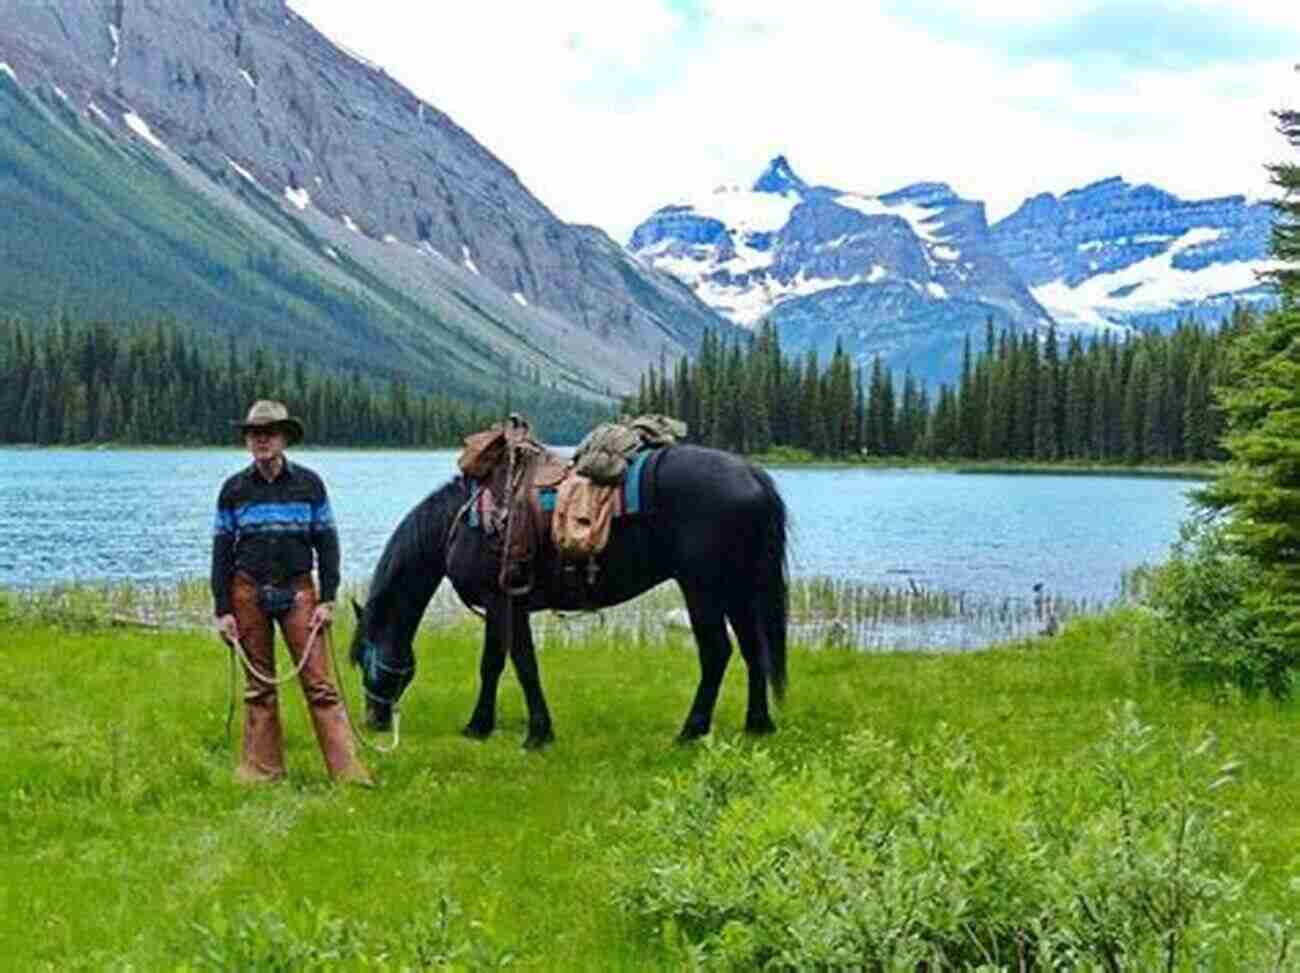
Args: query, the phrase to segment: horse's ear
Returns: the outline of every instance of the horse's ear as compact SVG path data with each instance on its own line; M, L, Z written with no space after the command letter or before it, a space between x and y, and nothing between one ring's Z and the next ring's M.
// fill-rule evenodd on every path
M358 622L362 620L364 611L361 605L357 602L355 598L351 598L351 603Z

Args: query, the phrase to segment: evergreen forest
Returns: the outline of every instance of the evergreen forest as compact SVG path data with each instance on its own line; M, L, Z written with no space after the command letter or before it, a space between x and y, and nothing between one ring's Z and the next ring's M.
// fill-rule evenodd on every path
M876 456L909 458L1050 462L1061 460L1135 464L1189 463L1219 460L1223 420L1211 390L1229 380L1227 346L1258 323L1254 312L1239 306L1218 328L1188 321L1167 333L1060 337L1053 327L1043 334L994 329L990 323L977 346L966 336L959 380L932 390L905 373L901 380L876 357L869 369L856 368L840 347L825 364L815 354L784 355L776 329L765 322L751 340L727 343L709 332L695 361L662 362L643 376L638 394L624 404L627 411L668 413L687 422L694 441L750 454L791 448L824 457Z
M332 372L235 340L204 339L171 322L126 328L105 322L78 322L67 319L36 328L18 321L0 321L0 443L50 445L106 443L165 445L227 445L238 441L232 425L256 398L280 399L306 423L308 441L316 445L383 447L457 447L466 435L499 420L505 408L520 411L534 418L539 435L561 442L576 442L591 426L608 416L609 405L554 392L523 375L497 396L472 404L444 393L418 394L397 376L381 386L361 374Z

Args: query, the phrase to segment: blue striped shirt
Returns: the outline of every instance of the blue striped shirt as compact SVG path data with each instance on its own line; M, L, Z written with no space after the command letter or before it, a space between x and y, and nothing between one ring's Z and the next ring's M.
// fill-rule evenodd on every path
M230 585L236 571L246 574L258 583L279 583L318 568L321 600L334 601L339 583L339 547L335 521L323 481L314 471L286 459L278 476L272 481L265 480L254 464L227 479L219 492L215 513L211 586L218 616L231 612Z

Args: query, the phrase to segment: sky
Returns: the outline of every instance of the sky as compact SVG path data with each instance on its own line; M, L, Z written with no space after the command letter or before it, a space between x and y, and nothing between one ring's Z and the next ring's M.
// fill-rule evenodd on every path
M1276 133L1272 110L1300 107L1300 23L1291 0L1129 0L547 0L478 0L468 3L379 0L290 0L290 6L335 42L368 59L449 116L508 166L541 201L566 222L598 225L621 243L654 209L726 185L750 185L778 153L809 183L876 195L919 181L945 181L966 198L984 200L992 222L1039 192L1061 193L1111 175L1158 185L1188 199L1231 194L1271 197L1265 163L1294 160L1294 150Z

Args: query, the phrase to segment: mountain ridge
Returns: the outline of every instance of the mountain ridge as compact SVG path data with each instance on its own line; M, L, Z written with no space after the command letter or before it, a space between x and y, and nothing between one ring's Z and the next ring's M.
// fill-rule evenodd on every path
M93 138L92 128L157 160L227 219L258 225L270 209L282 235L267 239L298 271L303 263L376 308L397 302L408 327L437 334L436 344L457 347L481 384L505 367L541 374L544 381L590 394L630 390L648 363L694 349L705 328L726 329L729 325L674 281L639 265L597 229L566 225L525 188L520 178L443 112L421 100L377 67L333 44L282 0L222 0L204 4L161 4L140 0L83 0L58 4L0 0L7 31L0 39L0 60L19 89L34 92L43 111L72 113L71 138ZM412 379L439 363L418 353L406 368ZM310 261L285 236L315 249ZM57 291L57 267L49 267L48 287ZM17 163L0 158L0 167L16 173ZM326 314L313 319L330 331Z
M958 371L963 338L982 332L987 320L1000 327L1041 330L1055 323L1065 332L1164 327L1184 317L1219 319L1237 302L1268 302L1272 293L1256 276L1266 269L1271 207L1234 196L1188 201L1151 185L1134 186L1115 175L1061 194L1039 193L990 226L983 201L964 199L943 181L917 182L878 196L813 185L796 174L786 155L777 155L748 189L726 186L661 207L633 230L627 247L644 262L674 274L723 315L749 328L768 317L788 350L826 355L839 346L865 365L878 354L890 365L925 378L951 379Z

